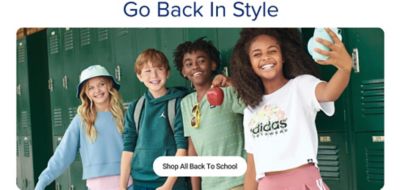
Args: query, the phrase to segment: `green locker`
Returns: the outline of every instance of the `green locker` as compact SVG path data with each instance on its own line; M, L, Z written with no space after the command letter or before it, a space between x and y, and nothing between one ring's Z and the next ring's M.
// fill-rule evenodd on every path
M19 155L16 159L20 162L19 169L20 174L17 180L21 189L33 189L38 177L40 173L47 165L47 161L51 155L51 129L49 97L47 89L48 68L47 65L47 55L46 32L42 31L26 37L22 40L17 42L17 68L18 72L17 81L17 119L20 126L17 126L19 138L18 147Z
M369 190L378 190L382 188L384 183L384 139L383 132L364 132L362 133L357 133L355 138L356 140L355 144L356 156L355 156L357 172L355 178L357 182L356 189Z
M345 31L346 36L352 36L344 42L346 42L346 46L350 49L353 55L353 67L354 71L352 74L349 86L349 90L351 90L351 116L352 120L351 127L351 134L353 149L354 180L356 181L354 188L359 189L375 190L379 189L383 186L384 180L383 168L384 164L384 94L384 34L382 30L378 28L351 28Z
M220 28L222 29L217 29L217 42L213 42L218 45L218 48L221 54L221 64L220 68L224 74L228 75L229 73L229 69L230 61L232 54L232 53L234 46L239 38L240 30L239 28Z
M186 37L187 40L193 41L197 39L203 37L207 37L204 39L208 40L211 40L216 47L218 48L218 43L217 45L218 40L217 29L215 28L188 28L190 29L186 29L187 33L185 37Z
M319 140L318 155L317 157L318 161L318 166L320 170L321 176L326 184L333 190L343 190L350 189L351 185L351 164L349 148L348 142L346 139L346 135L342 133L327 133L319 133L318 140Z
M354 56L358 58L357 71L352 74L350 86L352 93L352 105L353 107L352 114L355 131L383 131L384 121L384 35L383 30L376 28L366 28L364 29L349 29L345 34L352 37L348 39L346 44L351 53L353 51Z
M62 139L62 136L67 126L66 124L69 120L66 120L68 113L65 109L67 103L64 99L65 82L64 61L64 49L62 41L65 41L64 38L62 29L58 28L51 28L47 30L48 51L49 71L49 87L51 107L52 113L51 112L53 135L52 139L53 143L53 149L54 151ZM57 190L68 189L69 185L69 168L64 173L55 180L55 187Z
M170 75L167 81L167 87L181 86L185 86L189 87L190 86L190 82L182 77L180 73L176 68L175 66L173 54L175 50L178 45L179 44L185 41L184 36L184 29L178 28L169 28L167 29L158 29L160 33L161 37L161 46L159 50L163 52L167 57L171 70Z
M133 29L123 28L115 28L110 31L112 36L113 63L115 64L115 79L121 84L120 90L120 94L122 95L124 102L124 107L128 108L127 107L129 102L138 97L142 94L141 84L139 80L138 80L134 71L134 64L137 55L136 48L134 41L134 36L135 32Z

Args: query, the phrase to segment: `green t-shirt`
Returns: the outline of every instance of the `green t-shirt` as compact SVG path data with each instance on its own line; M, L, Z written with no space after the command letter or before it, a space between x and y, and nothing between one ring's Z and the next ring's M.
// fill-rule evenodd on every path
M224 97L223 105L211 107L205 95L200 104L200 126L194 129L191 125L191 121L193 116L192 111L193 107L197 104L197 93L194 92L186 96L181 103L182 116L184 128L184 135L190 137L199 156L242 156L245 160L246 154L244 148L243 123L243 111L245 107L244 103L240 101L236 93L232 87L224 88L223 87ZM243 184L243 176L237 177L202 177L202 189L225 190Z

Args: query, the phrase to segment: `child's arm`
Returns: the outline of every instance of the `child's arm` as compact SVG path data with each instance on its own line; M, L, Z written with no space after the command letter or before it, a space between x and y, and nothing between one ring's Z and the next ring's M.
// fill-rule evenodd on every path
M231 83L231 82L230 78L221 74L219 74L215 76L212 82L212 86L225 87L233 85Z
M201 190L201 178L199 177L191 177L192 190ZM189 138L188 136L188 156L198 156L193 144L193 143L190 136Z
M157 188L156 190L169 190L173 189L173 187L177 179L177 177L171 176L169 176L166 181L162 186ZM177 149L176 155L174 156L187 156L187 151L184 149Z
M245 174L244 189L247 190L256 190L258 186L258 184L256 180L256 175L254 161L253 154L247 153L247 169Z
M319 102L334 101L338 99L348 84L350 79L350 75L352 67L352 58L348 53L344 45L336 35L333 31L327 28L326 30L332 39L334 43L328 41L323 39L317 39L318 42L324 45L330 49L329 51L322 50L318 48L314 50L321 54L330 57L326 60L318 60L317 63L323 65L331 65L335 66L338 70L336 72L327 83L318 83L316 90L316 96Z
M122 154L121 158L120 179L120 190L125 190L127 189L128 181L130 176L131 168L131 163L133 155L133 152L125 151L123 151Z

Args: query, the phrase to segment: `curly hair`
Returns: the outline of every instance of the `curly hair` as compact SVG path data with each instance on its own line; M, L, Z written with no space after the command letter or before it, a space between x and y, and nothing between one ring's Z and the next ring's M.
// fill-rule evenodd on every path
M96 140L97 134L96 130L94 126L97 115L95 109L86 93L88 86L86 81L81 91L79 97L80 95L81 104L78 108L77 112L81 117L83 121L87 137L88 137L92 143ZM116 123L117 123L116 127L118 131L122 134L123 130L124 108L123 109L122 99L117 89L114 87L111 78L105 77L107 85L112 86L109 92L110 94L110 110Z
M221 60L220 57L220 53L218 49L213 45L211 41L207 41L206 42L205 37L201 37L192 42L191 41L187 41L178 45L174 52L174 62L177 69L183 77L182 73L183 63L183 58L186 53L191 53L197 51L201 51L207 54L211 60L215 62L217 66L217 70L213 72L214 75L218 73L219 73Z
M299 30L295 28L244 28L240 33L240 37L234 48L231 60L231 65L232 81L233 85L237 90L239 97L243 100L245 104L255 108L262 100L262 97L265 93L265 88L260 78L256 75L251 66L249 55L249 47L257 36L262 35L267 35L276 39L280 45L282 56L284 60L283 69L283 74L286 79L291 79L303 74L310 74L316 76L318 75L317 65L305 51Z

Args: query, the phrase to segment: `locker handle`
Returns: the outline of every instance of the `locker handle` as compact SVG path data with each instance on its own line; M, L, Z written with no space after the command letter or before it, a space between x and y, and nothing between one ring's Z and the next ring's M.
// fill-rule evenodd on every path
M352 57L352 67L355 73L359 73L360 72L359 59L359 53L358 48L353 48Z
M21 96L21 85L19 83L17 86L17 95Z
M67 75L64 75L63 80L62 78L63 88L67 90L68 88L68 79Z
M121 72L120 67L118 64L115 69L115 77L118 82L120 82L121 78Z
M74 185L71 185L70 188L70 190L75 190L75 189Z
M53 92L53 80L50 78L48 81L48 88L50 92Z

